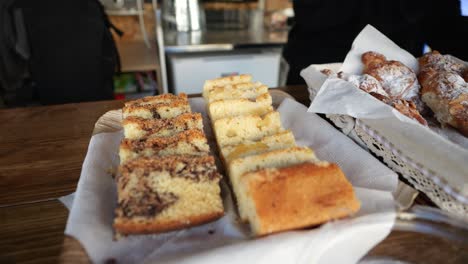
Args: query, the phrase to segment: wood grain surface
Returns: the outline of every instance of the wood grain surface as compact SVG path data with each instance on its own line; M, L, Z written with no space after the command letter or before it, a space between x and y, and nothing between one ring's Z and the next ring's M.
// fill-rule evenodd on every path
M56 199L75 190L90 138L98 118L109 110L121 108L124 101L103 101L97 102L0 110L0 122L3 126L0 135L0 263L54 263L58 260L63 263L88 263L89 259L83 249L76 240L64 237L64 230L69 211ZM406 244L408 234L393 233L372 251L370 256L377 256L387 253L398 244ZM278 89L287 92L298 101L306 105L310 103L306 86L291 86ZM419 243L416 235L411 243ZM400 252L409 252L400 246ZM456 258L452 263L459 263ZM447 250L442 247L437 250ZM61 250L65 253L60 255Z
M68 210L57 199L45 202L31 203L0 208L0 263L57 263L62 247L65 226L68 215Z
M123 101L101 101L103 102L80 103L40 107L34 107L0 110L0 123L2 127L0 134L0 206L6 206L52 199L71 193L75 190L94 124L102 114L110 110L122 107Z

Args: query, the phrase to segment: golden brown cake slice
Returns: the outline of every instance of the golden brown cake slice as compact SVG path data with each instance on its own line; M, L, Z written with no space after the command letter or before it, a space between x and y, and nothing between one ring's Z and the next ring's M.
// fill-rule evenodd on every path
M295 141L293 134L290 130L286 130L270 136L264 137L257 141L246 140L240 144L236 145L232 145L224 146L221 150L221 154L226 165L231 161L231 160L251 155L255 155L273 150L293 147L296 146Z
M217 171L213 157L209 156L194 157L190 156L168 156L153 158L141 158L130 161L120 167L120 175L117 180L118 203L114 225L115 231L122 235L156 233L193 226L215 220L223 215L223 205L221 197L219 183L221 176Z
M120 163L123 164L133 159L140 157L166 156L169 155L208 155L210 150L204 133L200 130L187 130L170 137L157 137L140 140L123 139L120 145L120 149L119 153L120 159Z
M244 98L238 99L218 100L208 104L208 113L212 121L222 118L226 117L230 117L249 114L263 115L269 112L273 111L272 102L272 98L269 93L264 93L253 100Z
M275 134L282 131L280 116L278 112L272 111L263 116L255 115L248 115L222 118L212 122L218 146L222 149L225 145L234 145L239 144L246 140L258 140L263 137Z
M254 235L264 235L276 232L318 225L328 221L345 217L356 213L360 207L360 203L354 193L352 186L337 165L324 162L319 163L304 163L282 168L272 168L243 174L239 182L240 187L238 197L243 197L237 201L242 204Z
M181 92L178 96L173 94L168 93L166 94L159 95L153 96L149 96L139 99L131 101L125 103L125 106L137 105L156 104L166 103L170 103L174 101L180 101L189 103L188 102L188 98L186 94Z
M207 90L203 96L207 99L207 103L211 103L211 102L219 100L232 99L238 99L242 98L254 100L260 95L268 92L268 87L259 82L255 82L251 83L243 83L218 87L214 87L210 90Z
M185 113L173 118L165 119L145 119L138 117L129 117L123 120L122 123L124 130L124 137L130 139L137 139L157 137L165 137L172 136L178 133L186 130L195 129L203 130L203 125L201 113Z
M175 100L168 103L148 104L140 104L125 106L122 111L123 111L123 119L133 116L142 118L147 119L162 119L173 118L182 114L191 112L190 106L188 102L189 101Z
M204 97L208 95L211 90L216 87L222 87L228 85L233 85L243 83L250 83L252 80L252 76L247 74L244 74L240 75L223 77L215 79L205 81L203 89L203 95Z
M255 155L247 156L231 160L227 167L229 178L234 192L238 201L238 207L240 216L243 221L247 220L247 215L243 206L246 204L242 201L239 201L243 197L239 196L241 186L239 185L239 181L242 175L246 173L267 168L279 168L302 163L309 161L314 162L318 161L313 151L306 147L293 147L291 148L275 150Z

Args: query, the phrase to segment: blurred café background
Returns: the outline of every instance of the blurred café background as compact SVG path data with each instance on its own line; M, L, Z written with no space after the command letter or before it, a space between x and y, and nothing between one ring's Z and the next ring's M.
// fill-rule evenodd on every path
M233 74L248 73L271 88L286 85L289 66L284 59L283 50L288 41L288 33L295 22L294 10L300 6L308 7L308 1L274 0L91 0L3 0L0 6L0 108L69 103L73 102L120 99L131 99L168 92L193 94L200 93L204 80ZM352 11L341 6L339 1L310 1L317 6L327 2L335 5L333 15L319 14L312 9L310 23L329 27L337 17L344 17ZM461 15L468 16L468 0L459 1ZM311 34L303 37L316 43L322 40ZM337 56L332 58L325 58L331 62L341 62L345 57ZM343 50L349 50L351 43L341 42ZM310 63L324 63L311 58ZM341 1L348 4L354 1ZM325 47L329 43L320 43ZM310 11L302 9L302 13Z

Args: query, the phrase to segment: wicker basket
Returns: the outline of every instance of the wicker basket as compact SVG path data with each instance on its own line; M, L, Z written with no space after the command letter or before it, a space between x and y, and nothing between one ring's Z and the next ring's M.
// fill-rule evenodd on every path
M426 194L437 206L446 211L456 214L468 219L468 198L453 191L442 179L407 156L398 148L398 144L393 143L382 135L379 131L364 121L347 115L327 114L326 117L331 121L345 134L366 150L381 158L385 164L395 172L400 174L418 190ZM341 66L341 63L314 65L318 70L325 68L332 69L337 73ZM313 87L309 87L310 97L312 102L320 87ZM317 83L313 84L317 86L322 82L318 77Z
M341 131L356 142L361 146L370 152L382 158L383 162L394 171L400 174L414 186L418 190L424 193L438 206L442 209L464 217L468 217L468 205L461 202L454 197L444 188L439 179L406 156L384 137L383 137L375 130L361 120L349 116L341 115L327 115L327 118L333 122Z

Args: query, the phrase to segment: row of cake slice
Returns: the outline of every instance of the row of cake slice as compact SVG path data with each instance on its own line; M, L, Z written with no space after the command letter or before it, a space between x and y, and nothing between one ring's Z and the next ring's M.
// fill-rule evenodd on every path
M347 216L357 211L360 205L354 194L353 188L337 165L318 160L310 148L297 146L292 132L282 127L279 113L273 110L271 97L266 86L252 80L251 75L240 75L205 81L203 93L220 153L236 198L239 215L242 221L249 222L251 229L255 235L261 235L319 224L329 220Z
M120 160L120 167L117 182L118 202L114 224L116 232L123 235L134 234L155 233L197 225L220 218L224 213L219 184L221 177L217 170L214 159L210 154L209 146L203 130L203 124L201 114L192 112L186 95L163 94L163 95L147 97L126 103L123 109L123 118L124 138L121 143L119 152Z

